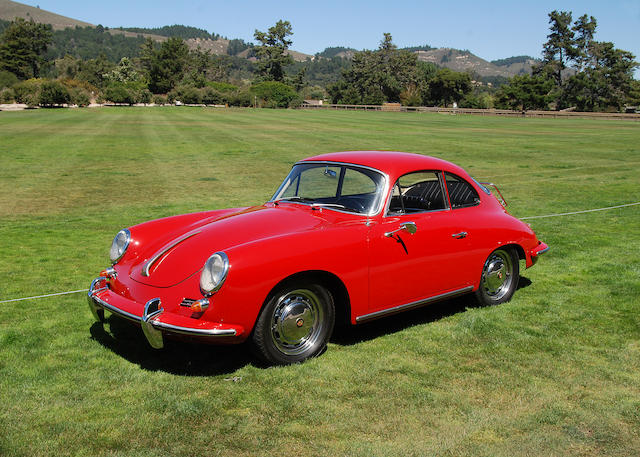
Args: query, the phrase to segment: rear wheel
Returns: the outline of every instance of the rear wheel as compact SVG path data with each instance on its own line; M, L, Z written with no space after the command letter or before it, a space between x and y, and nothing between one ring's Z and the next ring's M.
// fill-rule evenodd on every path
M267 363L283 365L300 362L317 355L324 351L333 331L335 316L333 297L327 289L320 285L308 283L284 286L271 297L258 317L252 338L253 346L257 355Z
M480 304L489 306L495 305L509 301L512 297L517 287L519 279L519 259L515 250L507 248L503 248L495 250L491 253L484 264L479 287L475 293L476 297Z

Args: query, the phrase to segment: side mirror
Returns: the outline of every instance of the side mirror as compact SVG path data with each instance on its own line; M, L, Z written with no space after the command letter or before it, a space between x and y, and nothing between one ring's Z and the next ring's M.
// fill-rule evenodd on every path
M417 227L415 223L413 222L406 222L401 225L401 229L406 231L410 234L415 234L417 230Z
M417 225L413 222L406 222L402 224L401 223L400 228L389 232L386 232L384 235L387 237L391 237L396 233L400 231L405 231L412 235L416 233L417 229Z

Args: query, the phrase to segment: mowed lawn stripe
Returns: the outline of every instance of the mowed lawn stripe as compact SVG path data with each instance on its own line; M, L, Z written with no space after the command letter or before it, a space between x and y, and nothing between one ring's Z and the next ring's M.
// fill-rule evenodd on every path
M357 456L412 455L498 456L543 455L617 456L640 454L640 256L640 208L631 207L593 213L528 221L551 249L534 268L526 271L512 302L492 308L477 308L470 297L463 297L336 333L325 355L301 365L265 369L255 365L246 347L215 347L173 342L163 352L148 348L140 329L112 317L103 327L93 323L83 294L0 305L0 454L5 455L353 455ZM606 206L637 198L640 130L632 123L583 120L507 119L425 114L250 110L165 107L3 113L0 122L0 160L19 173L12 179L0 171L0 300L84 287L108 262L108 246L119 228L152 218L196 210L260 203L270 196L295 160L317 153L353 149L396 149L435 155L465 166L478 178L496 180L515 215L526 216ZM49 193L70 188L73 195L47 207ZM26 210L14 214L9 196L16 189ZM12 154L6 154L4 138L11 142ZM20 187L30 185L34 189L21 195ZM54 155L64 144L66 153Z

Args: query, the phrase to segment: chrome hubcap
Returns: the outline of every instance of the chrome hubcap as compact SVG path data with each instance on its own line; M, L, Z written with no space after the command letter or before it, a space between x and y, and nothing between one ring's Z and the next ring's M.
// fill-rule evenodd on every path
M482 287L488 296L495 300L499 300L507 294L512 284L513 278L513 263L512 258L507 251L498 250L491 254L485 263L482 278Z
M315 293L307 289L293 290L280 297L275 307L271 324L271 336L274 343L281 352L288 355L297 355L307 350L316 343L323 329L322 322L323 317L319 299Z

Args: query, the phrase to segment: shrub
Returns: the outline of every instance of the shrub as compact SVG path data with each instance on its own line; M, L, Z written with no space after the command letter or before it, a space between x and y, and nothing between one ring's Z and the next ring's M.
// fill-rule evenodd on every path
M143 88L138 92L137 97L137 102L146 104L151 103L152 98L153 94L146 88Z
M186 104L198 104L202 101L201 94L199 90L193 86L189 85L180 85L175 88L170 92L169 92L168 96L171 101L180 101Z
M12 88L2 88L4 89L0 89L0 103L10 103L14 102L15 98L15 94Z
M120 103L132 105L132 104L136 103L136 96L135 92L127 87L123 84L116 84L109 85L106 89L104 95L105 99L114 103Z
M202 98L201 96L202 103L209 105L217 105L222 104L228 102L225 100L226 96L223 96L223 94L217 90L211 87L205 87L202 91Z
M69 91L70 95L70 102L81 107L87 107L90 103L90 97L88 93L82 89L78 88L74 88Z
M289 107L294 100L299 99L299 96L293 87L283 83L274 81L267 81L256 84L251 87L251 91L262 101L261 105L270 108L284 108Z
M153 96L152 100L155 105L163 105L167 103L168 101L167 96L163 95L153 95Z
M14 85L13 88L16 102L26 104L31 107L39 105L39 95L42 81L37 79L30 79Z
M253 96L248 90L244 89L243 90L239 90L231 94L228 99L229 106L248 107L253 105Z
M208 82L207 83L207 87L213 88L217 91L222 92L234 92L240 89L236 86L232 84L224 82L210 81Z
M71 98L68 89L63 85L57 81L46 81L42 83L38 99L41 106L49 107L58 106L69 103Z

